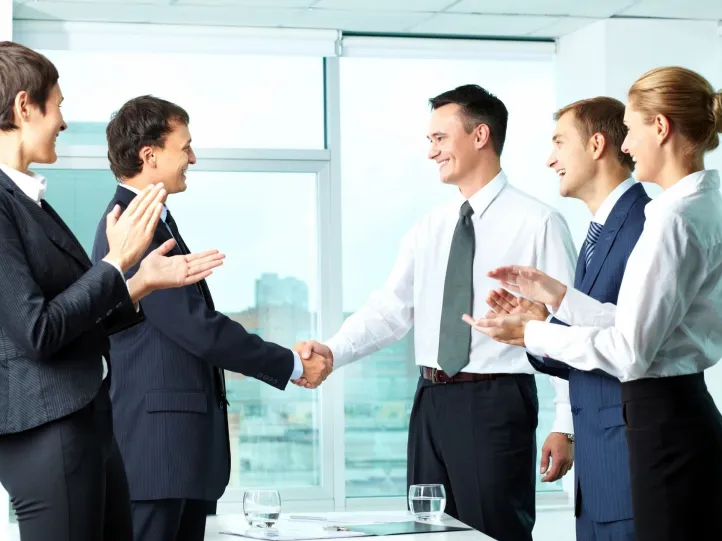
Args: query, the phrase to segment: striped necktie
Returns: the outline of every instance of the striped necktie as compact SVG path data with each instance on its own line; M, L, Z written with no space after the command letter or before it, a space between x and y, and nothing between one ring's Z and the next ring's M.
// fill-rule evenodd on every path
M595 245L599 238L601 232L604 226L591 220L589 227L587 236L585 242L585 255L586 267L588 270L594 251Z

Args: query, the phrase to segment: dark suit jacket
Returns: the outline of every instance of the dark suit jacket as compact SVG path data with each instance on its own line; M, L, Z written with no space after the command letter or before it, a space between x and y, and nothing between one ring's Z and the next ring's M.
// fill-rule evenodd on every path
M112 337L113 359L113 375L110 392L113 405L114 428L127 471L131 495L133 500L180 498L214 500L221 496L228 482L230 463L226 403L222 368L259 379L279 389L285 389L293 370L295 358L290 350L248 333L241 325L215 310L207 285L204 281L196 285L154 292L140 301L146 319L140 325ZM124 210L136 194L119 185L107 212L118 203ZM107 250L102 220L95 239L92 259L97 260ZM164 223L159 223L149 250L153 250L172 237ZM170 255L181 254L177 245Z
M538 371L568 379L575 434L575 470L577 494L576 514L579 514L580 492L586 510L593 521L606 522L633 518L627 444L621 402L621 385L618 380L601 371L587 372L576 370L555 360L547 359L542 363L530 357ZM615 205L600 234L589 268L585 270L584 254L580 252L575 275L575 288L603 303L616 304L627 261L643 230L645 221L645 206L650 200L641 184L636 184L625 193ZM554 319L555 323L566 324Z
M93 266L76 238L48 203L44 202L42 208L22 192L9 177L0 171L0 434L17 433L63 417L84 407L96 396L102 381L102 355L109 357L108 334L138 322L143 316L132 306L125 281L115 267L103 261Z

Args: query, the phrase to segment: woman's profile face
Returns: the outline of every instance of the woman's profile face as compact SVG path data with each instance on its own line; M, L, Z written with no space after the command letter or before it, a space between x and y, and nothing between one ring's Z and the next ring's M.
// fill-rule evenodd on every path
M640 112L636 111L631 104L627 103L624 116L624 123L627 128L627 134L622 145L622 151L630 155L635 163L635 176L637 180L647 182L655 182L662 164L661 148L658 142L657 130L654 122L648 123Z
M40 107L34 104L27 104L24 109L25 113L19 123L24 155L32 163L40 163L47 164L54 163L57 159L56 148L56 140L59 133L67 128L62 116L61 105L63 98L59 85L56 83L51 90L45 105L45 112L43 113Z

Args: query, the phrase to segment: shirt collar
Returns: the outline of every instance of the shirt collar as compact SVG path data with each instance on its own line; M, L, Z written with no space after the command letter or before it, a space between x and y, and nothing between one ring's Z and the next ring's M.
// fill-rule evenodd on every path
M45 197L47 182L46 178L42 176L32 172L28 174L22 173L5 165L0 164L0 170L8 176L18 187L22 192L36 203L40 204L41 200Z
M136 194L140 194L140 190L139 190L132 186L128 185L124 183L120 183L120 186ZM166 204L164 204L163 207L160 218L165 224L168 211Z
M702 191L720 188L720 182L719 175L717 170L703 170L691 174L683 178L676 183L665 190L646 205L645 210L645 214L647 217L668 207L688 196Z
M491 203L507 184L506 176L502 169L487 185L486 185L471 196L468 201L474 211L472 219L479 219ZM460 204L467 201L459 191Z
M593 217L593 221L602 225L604 225L614 207L621 197L632 187L636 184L636 180L634 178L630 177L617 186L604 200Z

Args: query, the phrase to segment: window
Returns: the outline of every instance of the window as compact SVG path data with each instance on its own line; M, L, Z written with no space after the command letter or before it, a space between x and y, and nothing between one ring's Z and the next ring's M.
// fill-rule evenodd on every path
M186 109L190 115L194 144L198 148L276 148L320 149L324 147L323 65L322 58L227 55L95 52L40 50L55 63L61 76L59 81L64 95L63 112L67 122L99 122L104 127L113 113L132 97L150 94L175 102ZM69 130L58 139L61 144L78 144L88 133ZM91 135L99 134L97 129Z
M453 189L439 184L437 170L426 158L427 150L428 98L462 84L478 83L502 98L511 114L502 164L513 185L551 203L556 196L556 183L545 170L554 106L553 72L549 61L463 61L408 59L342 58L341 63L341 95L343 278L343 311L346 316L362 306L371 291L383 284L395 260L401 238L418 218L431 209L454 196ZM411 332L403 340L345 369L345 476L347 497L402 496L406 490L406 448L408 421L418 375L413 352L413 336ZM554 415L553 392L548 376L537 377L540 407L538 439L539 449L550 430ZM538 490L561 490L561 482L538 484ZM383 81L383 85L368 83L373 80Z

